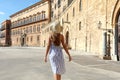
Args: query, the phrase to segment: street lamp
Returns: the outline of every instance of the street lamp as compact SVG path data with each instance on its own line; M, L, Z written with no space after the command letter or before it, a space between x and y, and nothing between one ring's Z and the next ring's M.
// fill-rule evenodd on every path
M107 29L101 28L102 24L102 22L100 21L97 23L98 29L108 32L113 34L113 29Z
M67 23L67 24L71 24L71 22L62 20L62 24Z
M102 24L100 20L97 25L98 27L98 29L100 29Z
M104 54L103 59L111 59L110 54L110 34L106 34L109 33L113 34L113 29L107 29L107 27L105 28L101 28L102 24L102 22L100 21L97 23L98 29L105 31L103 34L103 52ZM106 21L106 23L107 23L107 22Z

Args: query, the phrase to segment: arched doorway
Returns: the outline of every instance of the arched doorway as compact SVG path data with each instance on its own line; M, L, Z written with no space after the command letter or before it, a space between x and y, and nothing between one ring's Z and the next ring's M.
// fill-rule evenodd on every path
M117 43L117 56L118 58L116 59L120 60L120 10L119 10L117 19L116 20L116 25L115 32L116 36L115 34L115 39Z
M24 46L25 42L25 38L22 38L21 41L21 46Z
M115 46L115 53L117 57L118 62L120 59L120 8L117 12L117 14L116 14L114 23L115 25L114 24L115 28L115 44L114 42Z
M25 46L26 44L26 34L21 34L21 46Z
M120 20L120 0L117 0L113 11L112 18L112 26L114 30L113 29L114 33L114 37L113 44L114 42L113 47L113 59L119 61L120 59L120 24L119 26ZM114 58L114 56L115 56L115 57Z

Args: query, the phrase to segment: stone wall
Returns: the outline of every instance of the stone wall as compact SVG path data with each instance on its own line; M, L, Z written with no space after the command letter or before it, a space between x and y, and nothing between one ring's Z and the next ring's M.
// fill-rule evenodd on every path
M80 0L73 0L73 2L63 11L59 17L59 19L64 28L63 33L66 38L66 34L68 30L69 34L69 46L74 50L78 50L90 52L95 53L101 55L103 55L104 43L104 34L106 31L108 35L110 35L111 42L110 47L111 45L111 52L113 48L113 34L109 32L105 29L113 29L111 24L112 22L112 16L113 12L116 2L116 0L84 0L84 1L82 0L81 11L80 8ZM99 30L98 26L99 28L98 23L101 22L100 28ZM67 17L68 15L68 19ZM56 13L57 15L57 12Z

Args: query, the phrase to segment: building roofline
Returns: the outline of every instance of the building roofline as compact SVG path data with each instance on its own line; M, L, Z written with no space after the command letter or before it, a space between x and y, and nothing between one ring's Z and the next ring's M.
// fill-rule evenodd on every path
M2 24L6 22L11 20L7 19L5 20L0 24Z
M19 11L11 15L10 18L16 15L29 9L34 7L47 1L50 1L48 0L44 0L40 1L30 6Z

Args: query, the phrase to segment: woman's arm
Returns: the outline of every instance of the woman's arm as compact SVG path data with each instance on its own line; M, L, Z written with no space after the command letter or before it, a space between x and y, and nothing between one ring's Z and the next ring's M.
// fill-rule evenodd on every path
M69 53L67 46L64 42L64 37L65 36L61 35L61 40L63 47L69 58L69 61L73 60L72 59L70 54Z
M50 47L51 42L50 38L49 38L47 47L45 56L44 61L47 62L47 58Z

